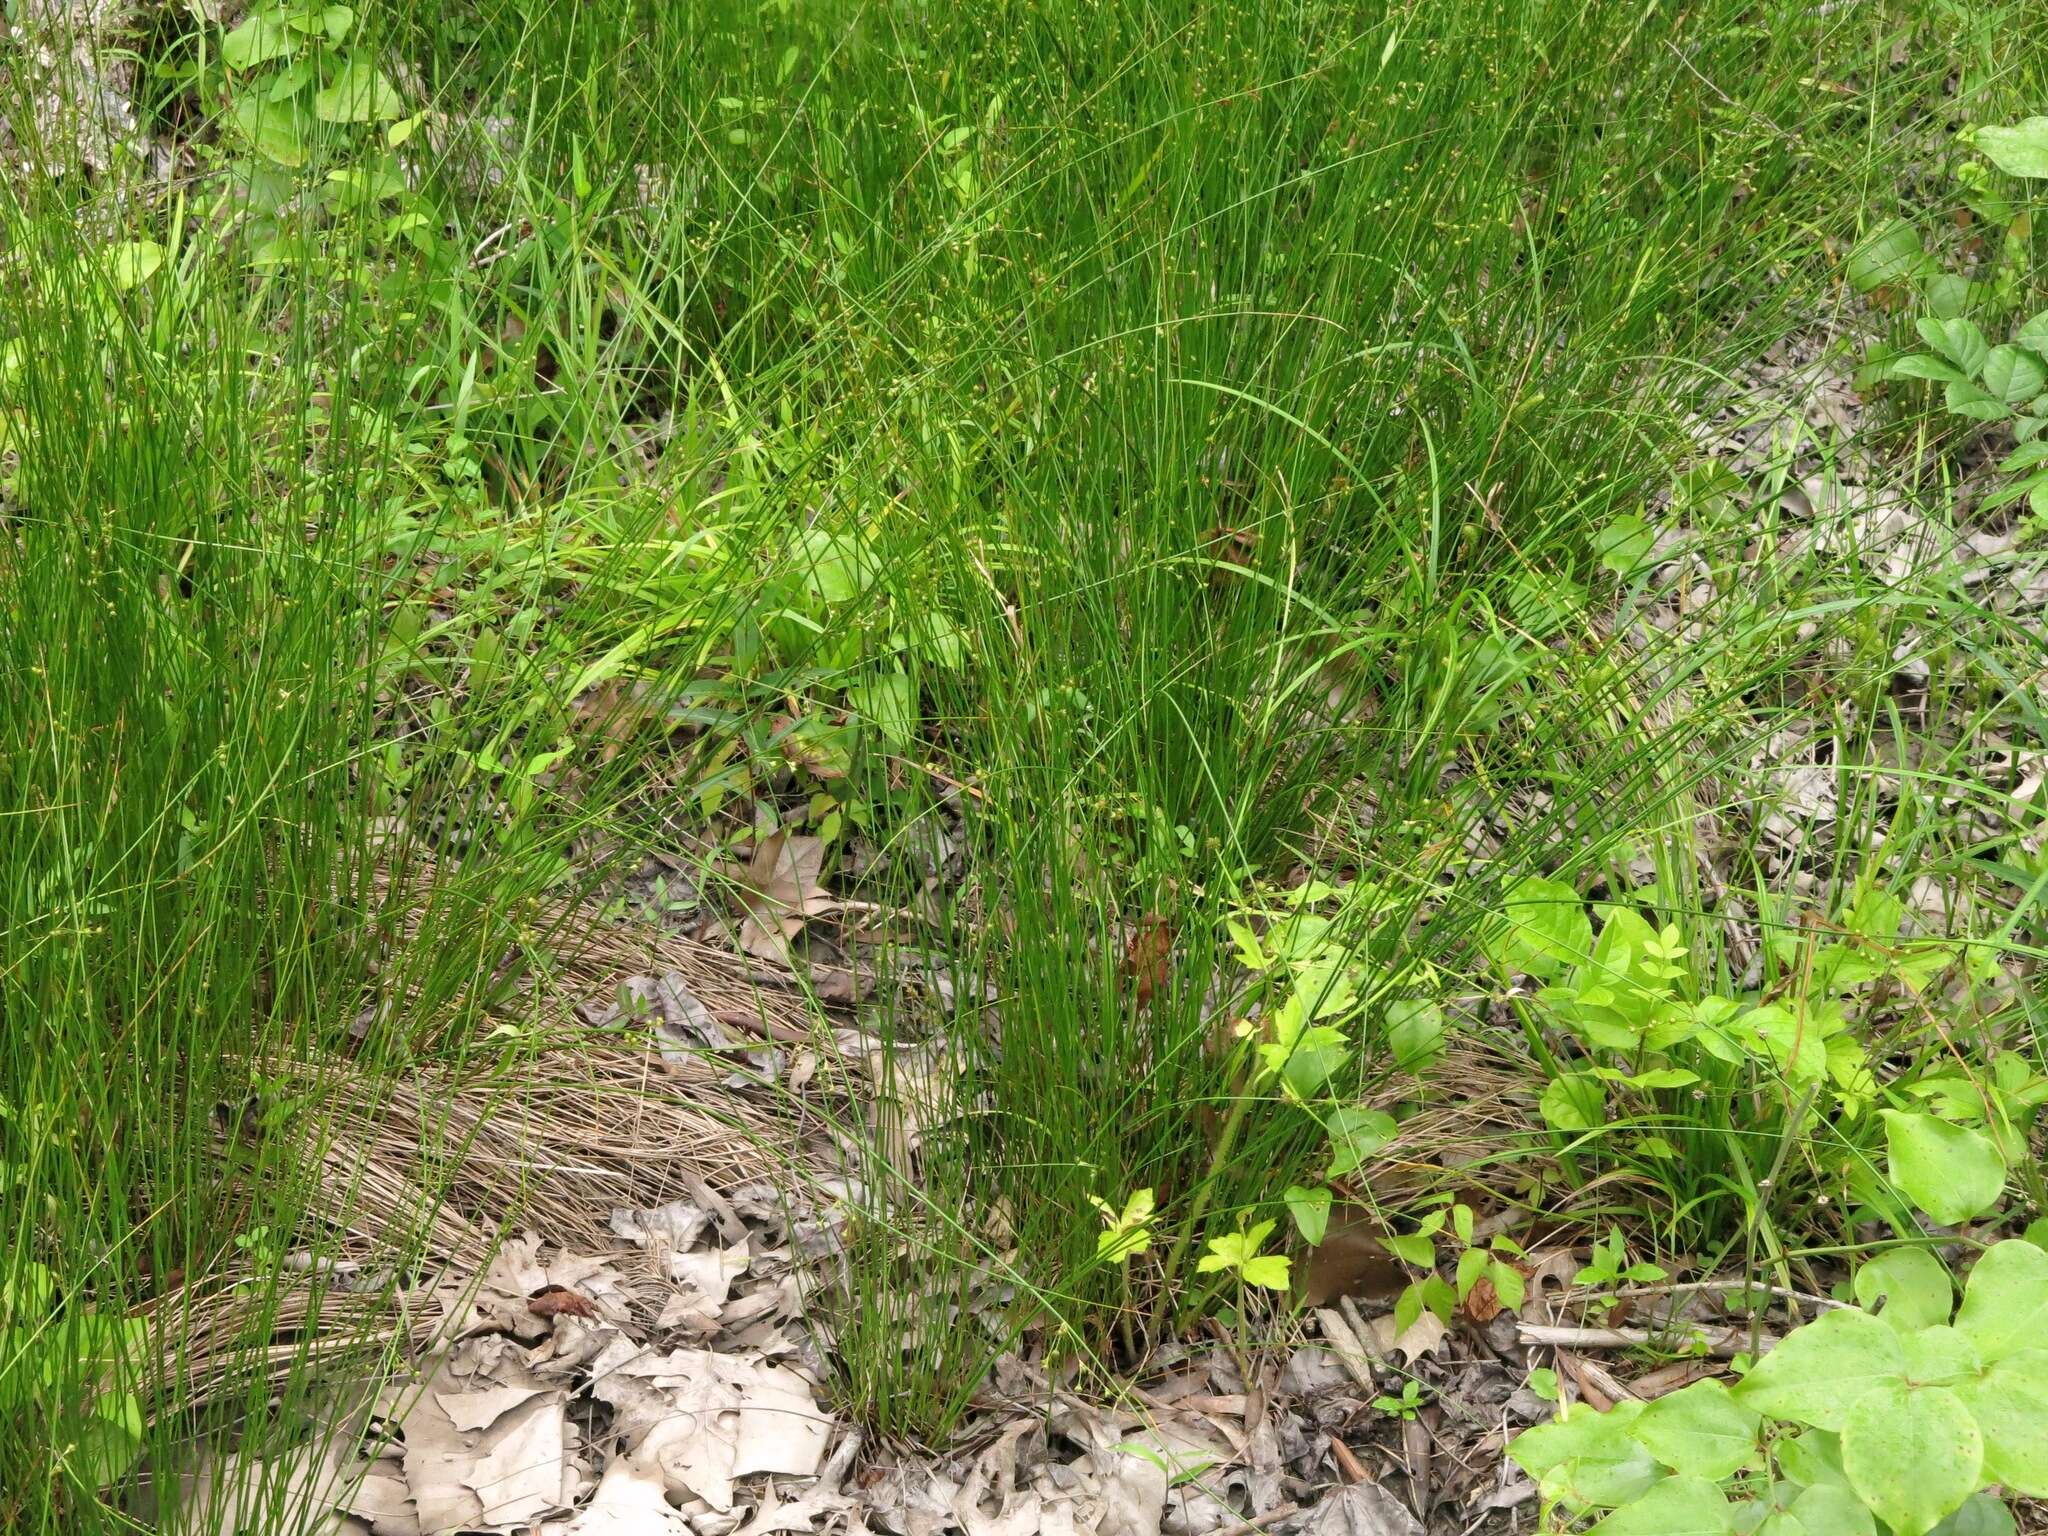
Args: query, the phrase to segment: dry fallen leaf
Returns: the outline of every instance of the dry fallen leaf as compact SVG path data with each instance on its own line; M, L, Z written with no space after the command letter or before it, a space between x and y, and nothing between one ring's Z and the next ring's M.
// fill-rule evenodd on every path
M1134 980L1136 998L1139 1008L1149 1007L1155 995L1167 988L1173 932L1165 918L1156 914L1148 914L1141 918L1127 940L1123 964L1126 976Z
M1499 1314L1503 1308L1490 1276L1481 1275L1474 1283L1462 1304L1462 1310L1476 1323L1484 1324Z
M1378 1351L1383 1358L1393 1352L1400 1351L1405 1365L1411 1365L1422 1356L1432 1353L1442 1344L1447 1332L1446 1325L1431 1312L1424 1310L1408 1328L1397 1333L1392 1316L1374 1319L1368 1326Z
M530 1525L568 1503L575 1478L567 1456L566 1395L558 1390L529 1391L526 1383L502 1382L468 1391L450 1365L467 1357L461 1350L437 1363L424 1389L412 1397L400 1425L404 1441L404 1475L422 1531L510 1529Z
M526 1309L535 1316L550 1319L565 1315L593 1319L599 1315L590 1300L576 1291L553 1284L529 1298Z
M739 928L740 947L757 957L787 963L789 956L788 942L800 932L806 919L830 908L833 900L820 883L825 847L819 838L776 832L759 840L744 876L739 898L747 913Z
M547 1536L693 1536L692 1527L667 1502L662 1474L658 1468L641 1464L637 1458L619 1458L608 1465L589 1504L566 1524L543 1526Z

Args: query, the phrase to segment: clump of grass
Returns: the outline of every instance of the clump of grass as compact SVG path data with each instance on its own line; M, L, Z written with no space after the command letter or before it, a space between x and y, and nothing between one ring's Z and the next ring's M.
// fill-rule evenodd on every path
M1311 871L1344 888L1319 917L1375 994L1492 992L1481 934L1518 875L1624 871L1642 849L1704 919L1685 841L1794 698L1815 647L1851 642L1855 689L1882 691L1903 627L1983 618L1953 592L1912 600L1810 562L1756 574L1728 559L1707 643L1643 642L1601 554L1687 458L1710 380L1832 302L1814 231L1847 232L1971 39L1820 7L1715 2L1676 19L1604 2L1569 14L1449 4L1377 18L1117 4L889 21L829 8L497 4L378 13L364 33L420 118L396 147L382 124L324 126L289 176L221 122L238 89L204 28L169 40L151 127L206 123L222 169L186 189L91 201L32 177L6 193L4 656L19 708L0 726L7 1019L45 1047L10 1062L4 1081L9 1316L37 1401L75 1408L106 1363L17 1318L45 1272L59 1319L128 1314L181 1275L249 1271L284 1315L283 1256L313 1239L301 1139L279 1129L312 1108L246 1064L346 1056L354 1073L517 1048L472 1027L555 943L538 899L650 840L704 862L781 831L818 837L883 919L904 971L945 980L881 995L878 1109L857 1131L870 1205L834 1330L850 1406L892 1433L937 1438L959 1421L989 1360L1022 1343L1129 1369L1177 1318L1251 1305L1195 1268L1203 1247L1327 1161L1325 1127L1248 1074L1241 1022L1258 1008L1227 925ZM1682 1240L1753 1242L1780 1211L1729 1185L1727 1125L1628 1195ZM25 1522L65 1530L110 1517L42 1435L11 1432L0 1466ZM1353 1103L1442 1108L1404 1069L1375 1007L1333 1081ZM1925 806L1886 829L1958 876L1975 856ZM1159 1201L1146 1251L1105 1253L1101 1213L1143 1188ZM1516 1199L1554 1190L1567 1157L1524 1116ZM390 164L405 190L326 212L327 174ZM1885 819L1864 799L1843 820L1840 887ZM1396 1144L1380 1183L1412 1187L1430 1159ZM162 1466L194 1425L165 1416L148 1433ZM239 1422L287 1424L252 1382ZM2014 690L1955 705L2005 719Z

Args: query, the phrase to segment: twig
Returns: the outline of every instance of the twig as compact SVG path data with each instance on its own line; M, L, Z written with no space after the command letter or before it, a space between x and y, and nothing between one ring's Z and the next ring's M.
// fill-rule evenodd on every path
M1355 1453L1334 1431L1329 1431L1327 1437L1340 1474L1346 1482L1354 1484L1373 1481L1369 1471Z
M1706 1291L1721 1292L1760 1292L1776 1299L1795 1300L1823 1310L1849 1308L1855 1304L1781 1286L1732 1279L1694 1281L1624 1287L1608 1294L1617 1299L1660 1296Z
M1582 1399L1598 1412L1605 1413L1613 1407L1615 1400L1599 1382L1588 1380L1585 1369L1591 1364L1568 1350L1558 1349L1555 1356L1557 1365L1571 1381Z
M1730 1358L1748 1348L1749 1342L1740 1329L1704 1330L1669 1329L1656 1332L1645 1329L1613 1327L1595 1328L1534 1324L1517 1322L1518 1337L1523 1343L1586 1349L1609 1349L1642 1347L1664 1340L1689 1337L1705 1342L1708 1353L1717 1358ZM1760 1354L1778 1343L1776 1336L1763 1336L1755 1350Z

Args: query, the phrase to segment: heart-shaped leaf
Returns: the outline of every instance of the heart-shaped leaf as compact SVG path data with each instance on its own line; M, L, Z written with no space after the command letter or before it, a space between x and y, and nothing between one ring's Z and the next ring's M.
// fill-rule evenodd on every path
M1969 1338L1987 1366L2021 1350L2039 1348L2048 1337L2048 1252L2020 1238L1995 1243L1977 1262L1966 1281L1964 1299L1955 1319L1957 1330Z
M1846 1414L1842 1432L1842 1464L1851 1484L1876 1515L1902 1536L1923 1536L1977 1490L1983 1466L1984 1442L1974 1417L1954 1391L1940 1386L1912 1387L1896 1381L1862 1394Z
M1884 1110L1888 1172L1893 1183L1937 1223L1950 1226L1967 1220L1990 1208L2003 1195L2006 1173L2004 1161L1990 1137L1924 1113Z
M1976 129L1975 144L1999 169L2011 175L2024 178L2048 178L2048 116L2035 116L2011 126L1983 126Z
M1725 1536L1735 1529L1736 1508L1713 1482L1701 1477L1679 1476L1659 1481L1638 1499L1593 1526L1587 1536Z
M334 123L356 123L397 119L404 114L403 104L396 90L365 53L353 53L346 58L327 86L314 94L314 115L322 121Z
M1737 1401L1758 1413L1839 1432L1853 1404L1877 1388L1905 1386L1904 1346L1896 1329L1861 1311L1844 1308L1827 1312L1817 1320L1792 1332L1756 1365L1732 1392Z
M2048 1497L2048 1349L2028 1349L1996 1361L1981 1373L1953 1387L1974 1417L1984 1438L1985 1474L2013 1492L2032 1497Z
M1907 1332L1949 1322L1953 1307L1954 1291L1948 1272L1938 1259L1923 1248L1894 1248L1863 1266L1855 1275L1854 1293L1857 1304L1874 1313L1883 1302L1882 1319Z
M1757 1458L1758 1413L1735 1400L1721 1383L1708 1378L1653 1402L1637 1420L1631 1433L1659 1460L1679 1474L1717 1480L1730 1476Z

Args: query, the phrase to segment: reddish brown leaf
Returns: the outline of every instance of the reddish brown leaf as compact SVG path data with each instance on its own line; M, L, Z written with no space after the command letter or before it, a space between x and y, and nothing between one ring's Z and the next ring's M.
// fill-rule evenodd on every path
M1463 1304L1463 1310L1475 1322L1482 1324L1489 1322L1502 1311L1502 1306L1490 1276L1482 1275L1477 1279Z
M1141 918L1126 941L1123 972L1134 981L1138 1007L1149 1007L1155 995L1166 988L1173 936L1171 927L1164 918L1156 914L1148 914Z
M594 1318L598 1315L591 1301L579 1293L562 1286L548 1286L529 1298L526 1309L534 1315L546 1319L567 1316Z

